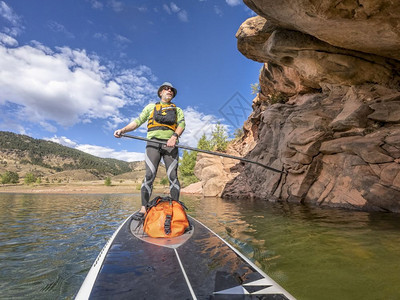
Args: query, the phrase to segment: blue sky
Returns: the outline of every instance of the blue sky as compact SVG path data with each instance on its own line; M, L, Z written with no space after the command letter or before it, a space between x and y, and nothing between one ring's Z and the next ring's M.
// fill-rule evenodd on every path
M113 137L114 130L122 127L138 116L145 104L158 101L156 94L159 85L165 81L172 82L179 92L173 101L184 110L187 127L179 143L195 147L203 132L208 136L217 122L223 124L230 133L241 126L251 111L251 84L258 82L258 76L261 65L246 58L237 50L235 34L242 22L255 15L239 0L143 1L101 0L71 0L65 1L43 0L22 0L0 1L0 130L26 134L35 138L48 139L102 157L109 157L130 161L143 159L144 143L124 138L118 139ZM143 126L131 134L144 136L147 129Z

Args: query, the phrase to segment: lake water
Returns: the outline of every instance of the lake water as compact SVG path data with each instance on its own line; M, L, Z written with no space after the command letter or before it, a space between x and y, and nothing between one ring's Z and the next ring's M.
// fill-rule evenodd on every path
M400 299L400 215L395 214L358 212L332 209L324 209L293 204L239 201L228 201L217 198L184 197L181 198L189 208L189 213L207 225L252 260L269 275L298 299ZM121 222L134 210L140 207L139 194L103 195L0 194L0 299L73 299L98 253Z

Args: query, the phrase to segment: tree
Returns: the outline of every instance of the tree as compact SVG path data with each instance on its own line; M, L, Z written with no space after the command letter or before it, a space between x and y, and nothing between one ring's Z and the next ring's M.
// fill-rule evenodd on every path
M212 148L211 141L207 139L207 138L204 132L203 134L199 141L198 142L197 148L199 149L206 150L212 150Z
M14 183L14 184L19 182L19 177L18 173L10 171L6 171L6 173L1 176L1 183L4 184L10 183Z
M111 178L109 177L108 176L105 180L105 185L107 186L111 186Z
M165 187L168 183L169 181L167 177L163 177L160 181L160 184L164 186Z
M198 143L197 148L204 150L213 150L225 152L228 144L228 137L225 129L223 125L218 122L212 132L212 137L209 141L204 133ZM195 167L197 158L197 151L190 151L184 150L179 166L180 180L183 184L184 187L192 183L198 182L199 180L194 174Z
M189 176L194 175L194 169L196 162L197 152L184 150L183 153L179 168L180 171L183 176Z
M30 172L26 174L24 179L24 183L26 184L30 184L35 182L36 180L36 178L34 174Z
M197 177L194 174L194 170L196 162L197 152L195 151L189 151L185 150L184 149L182 158L180 160L179 170L180 174L180 180L183 186L186 186L199 181Z
M228 136L227 136L225 128L218 122L212 132L212 137L211 141L212 149L216 151L220 151L222 152L226 151L228 144Z

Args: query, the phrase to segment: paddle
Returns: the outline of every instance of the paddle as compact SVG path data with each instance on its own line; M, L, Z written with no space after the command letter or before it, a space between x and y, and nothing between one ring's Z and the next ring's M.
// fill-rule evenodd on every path
M208 154L235 159L246 162L255 164L263 167L269 170L280 173L287 174L287 172L276 169L263 164L256 161L254 161L244 158L230 155L223 153L215 152L196 148L177 144L179 145L175 145L175 147L193 151L202 152ZM165 145L168 143L162 141L149 139L143 137L135 136L127 134L121 134L122 137L125 137L144 141L157 143Z

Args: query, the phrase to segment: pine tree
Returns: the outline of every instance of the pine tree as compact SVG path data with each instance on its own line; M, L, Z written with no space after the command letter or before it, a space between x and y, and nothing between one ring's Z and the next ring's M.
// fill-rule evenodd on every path
M183 186L186 186L192 183L199 182L198 178L194 175L194 169L196 164L197 152L195 151L190 151L184 150L183 153L182 157L180 160L179 170L180 176L180 180Z
M196 162L197 152L184 150L183 153L179 168L180 171L183 176L189 176L194 175L194 169Z
M199 141L198 142L197 148L200 149L204 150L208 150L208 151L212 150L211 142L208 140L204 132L203 134Z
M226 149L228 144L228 137L225 128L218 122L212 132L212 137L209 141L204 133L198 143L197 148L210 151L214 150L223 152L227 150ZM194 151L190 151L184 150L179 166L180 179L184 186L198 181L198 178L194 174L194 169L196 164L197 154L198 152Z
M218 151L225 152L227 148L228 144L228 136L227 136L225 128L218 122L212 132L212 137L211 141L212 149L216 151Z

